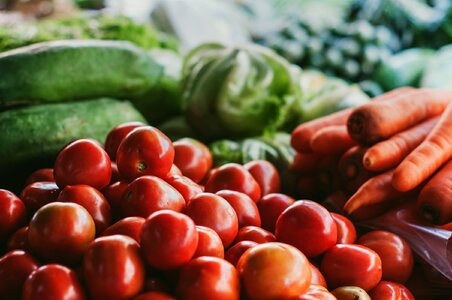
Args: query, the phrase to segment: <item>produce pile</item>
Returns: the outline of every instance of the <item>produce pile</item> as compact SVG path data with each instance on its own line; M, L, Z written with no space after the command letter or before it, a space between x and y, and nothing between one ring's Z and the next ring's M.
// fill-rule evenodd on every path
M352 222L344 216L333 213L314 201L294 199L280 192L280 177L275 167L267 161L259 160L242 165L230 163L212 169L212 157L206 145L193 139L184 138L173 142L157 128L137 122L128 122L113 128L107 135L104 146L94 139L78 139L65 146L59 153L52 169L39 169L32 173L19 197L7 190L0 190L1 239L8 252L0 258L0 294L3 299L61 299L71 293L70 299L183 299L239 299L241 295L250 299L386 299L387 294L413 300L413 295L404 285L413 270L413 255L407 242L398 235L385 231L370 231L357 238L357 232Z

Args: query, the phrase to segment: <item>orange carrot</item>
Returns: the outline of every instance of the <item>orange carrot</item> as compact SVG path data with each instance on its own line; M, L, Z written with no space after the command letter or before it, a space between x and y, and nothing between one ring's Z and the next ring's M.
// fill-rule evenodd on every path
M319 130L312 137L310 143L311 149L314 151L312 152L326 155L333 154L342 154L348 149L356 144L351 138L348 133L346 125L337 125L335 126L329 126Z
M412 152L408 155L396 169L394 175L392 183L395 188L400 191L407 191L415 188L428 178L445 163L452 158L452 96L449 104L433 129L423 142Z
M371 145L406 129L424 120L442 113L451 99L452 91L445 91L429 89L419 89L414 91L410 91L400 94L389 101L372 102L356 108L347 121L347 125L349 133L354 140L361 144L367 145Z
M425 139L439 119L439 117L437 117L423 122L411 128L401 132L393 136L388 139L378 143L368 149L363 158L363 164L366 169L377 172L384 171L394 168L413 150Z
M417 205L422 216L432 223L439 225L443 225L452 222L452 159L431 178L422 190L417 200Z
M354 108L350 108L304 123L300 124L292 133L291 139L291 143L293 147L299 152L303 152L307 153L312 152L310 145L311 139L314 134L319 130L326 127L330 126L339 125L346 125L348 119L351 114L354 110ZM408 87L402 87L389 92L379 96L373 99L372 101L381 101L388 100L408 92L414 90L414 88Z
M338 173L341 184L342 189L349 194L353 194L360 186L370 178L376 174L371 172L364 168L362 163L364 154L367 150L367 148L360 146L354 146L347 151L343 155L339 161L338 168Z
M318 164L322 158L322 156L318 154L314 153L296 153L293 161L290 167L291 170L304 175L313 173L316 169Z
M376 204L390 201L395 198L404 194L394 189L391 183L394 170L391 170L371 178L362 185L357 191L347 202L344 206L344 211L351 214L357 210L362 207Z

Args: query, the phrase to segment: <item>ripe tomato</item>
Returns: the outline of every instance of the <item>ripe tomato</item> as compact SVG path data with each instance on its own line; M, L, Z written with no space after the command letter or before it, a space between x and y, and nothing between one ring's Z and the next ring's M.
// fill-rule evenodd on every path
M378 285L369 292L369 296L370 296L372 300L413 300L415 299L411 292L403 284L387 281L381 281Z
M163 179L164 179L174 176L183 176L183 175L180 169L173 163L173 164L170 170L165 176Z
M324 207L319 204L309 200L301 200L294 203L283 212L277 220L275 234L278 241L287 243L294 246L304 253L307 257L314 257L321 254L336 244L337 234L336 224L328 211Z
M257 299L261 300L270 299L285 299L297 296L307 291L311 281L311 271L308 259L296 248L286 244L273 242L258 245L246 251L239 260L237 266L243 285L243 287L249 299Z
M310 264L312 277L311 281L311 285L315 285L322 286L326 288L327 288L327 284L325 279L323 275L318 268L311 263Z
M244 167L248 170L259 185L261 192L261 197L271 193L275 193L279 192L280 188L280 177L278 172L274 165L269 162L265 160L255 160L257 161L252 161L245 164Z
M112 184L111 184L101 191L108 202L112 211L112 215L118 215L120 211L121 203L125 193L126 192L128 187L128 183L125 181L118 181Z
M237 215L238 220L239 228L246 226L261 226L261 221L258 209L256 203L247 195L243 193L235 191L227 190L222 190L215 193L224 198L233 208Z
M177 299L165 293L159 292L147 292L142 294L141 294L134 298L133 300L175 300Z
M237 235L238 229L238 221L236 213L230 204L223 198L217 195L209 193L201 193L191 199L187 205L185 212L188 216L192 218L196 225L206 226L214 230L220 237L225 248L230 245Z
M26 280L24 284L23 295L22 299L26 300L59 299L82 300L86 299L83 289L74 271L64 266L55 264L49 264L41 267L34 271Z
M143 226L145 222L145 219L141 217L128 217L123 219L122 219L117 222L106 229L102 234L102 236L106 236L118 234L128 236L132 238L139 243L141 242L141 231Z
M94 221L96 229L96 233L99 234L103 232L111 223L111 211L110 206L104 197L99 191L92 187L87 185L76 185L72 186L68 185L61 191L58 197L57 201L62 202L69 202L76 203L84 207L90 214Z
M257 245L258 245L258 243L251 241L240 241L229 248L225 253L225 260L226 260L235 266L237 265L237 263L242 255L249 249Z
M258 184L251 174L241 165L234 163L229 163L224 165L223 165L210 175L207 181L206 186L206 192L210 192L214 193L221 190L232 190L244 193L248 195L253 201L257 203L261 197L261 193L260 188Z
M182 195L186 202L187 202L196 195L203 192L203 188L189 178L188 177L175 175L167 178L164 180L168 183L178 191Z
M35 182L44 181L48 181L52 182L56 181L54 179L53 172L54 172L53 168L46 168L42 169L39 169L35 171L28 177L26 181L26 185L28 185Z
M121 180L119 172L117 165L113 160L111 163L112 176L111 174L110 184L114 183Z
M352 222L346 217L342 215L335 213L331 213L331 215L334 220L336 224L337 230L337 244L351 244L355 243L357 235L356 230Z
M55 182L35 182L25 187L20 196L24 202L27 209L30 214L32 214L40 208L46 204L56 201L60 192L60 190Z
M198 233L198 243L196 251L193 257L206 256L212 256L222 258L224 258L224 248L221 240L217 233L213 229L203 226L195 226Z
M230 300L238 300L240 293L240 286L238 272L230 263L220 258L204 256L196 258L190 261L181 271L177 286L178 296L183 300L215 299Z
M145 267L140 255L140 248L137 242L129 237L121 235L112 235L98 238L91 244L84 255L83 266L83 272L85 277L87 288L92 299L97 300L109 299L110 300L128 299L133 297L139 293L143 286L145 275Z
M337 298L330 293L324 286L319 285L311 284L306 292L303 294L293 298L290 299L294 300L337 300Z
M212 165L212 156L208 148L202 143L194 139L188 138L183 138L173 143L175 151L174 163L181 171L183 175L198 183L206 176L207 172L211 169Z
M121 209L123 216L140 216L145 218L154 212L164 209L168 209L176 211L182 211L185 206L185 201L182 195L173 187L158 177L152 176L144 176L136 179L131 183L129 185L121 203Z
M169 210L161 210L150 215L146 220L143 226L141 234L141 245L145 259L149 265L157 269L168 270L180 267L189 262L195 253L198 243L198 233L196 229L195 224L190 218L183 214Z
M87 184L99 190L101 190L109 184L111 177L111 162L109 156L96 141L89 139L79 139L65 146L59 153L56 159L54 169L54 175L56 183L61 189L68 185Z
M56 262L68 264L75 263L79 260L95 236L95 225L92 218L86 209L79 205L74 203L66 203L54 202L46 205L39 209L34 215L30 222L28 232L28 239L30 247L34 253L45 260L51 262Z
M381 260L377 253L369 248L360 245L338 244L328 250L325 254L322 260L320 269L328 284L329 288L334 288L344 286L356 286L368 291L375 287L380 282L382 274Z
M28 226L19 229L11 235L9 239L7 244L7 248L9 251L18 249L27 251L30 249L28 241Z
M276 221L283 211L296 201L294 199L286 195L278 193L271 193L273 194L268 194L262 197L258 204L258 208L260 215L262 223L262 228L263 228L273 233L275 232Z
M127 122L119 125L113 128L108 134L105 143L105 149L109 156L111 160L115 161L118 148L123 139L134 129L140 127L146 126L146 124L139 122Z
M21 250L16 250L7 253L2 257L0 259L0 299L11 300L21 299L23 285L26 279L32 272L38 268L39 264L31 255Z
M150 126L134 128L123 140L119 146L117 153L116 160L121 177L129 181L141 176L148 175L152 175L160 177L165 177L170 170L172 166L174 158L174 148L171 140L158 129Z
M26 209L24 203L13 193L7 190L0 189L0 242L8 237L12 233L25 223L26 219Z
M276 237L270 232L263 229L259 227L253 226L245 226L247 227L243 227L239 230L235 240L236 243L242 241L253 241L259 244L271 242L275 242L276 241Z
M413 255L409 245L403 238L393 233L379 230L377 231L372 231L360 237L357 243L358 244L365 246L375 251L381 259L382 263L382 280L385 280L403 283L407 281L411 274L413 269Z

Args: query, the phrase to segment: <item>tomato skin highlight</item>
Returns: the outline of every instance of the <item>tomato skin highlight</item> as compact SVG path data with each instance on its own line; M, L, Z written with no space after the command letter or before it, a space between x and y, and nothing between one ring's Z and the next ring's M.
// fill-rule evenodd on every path
M129 181L129 182L141 176L150 175L164 178L171 169L174 159L174 148L170 139L155 127L149 126L134 128L121 142L117 151L116 158L118 169L122 178Z
M413 300L415 299L411 292L403 285L399 283L387 281L381 281L378 285L369 292L369 296L370 296L372 300Z
M280 178L279 174L277 170L273 164L267 161L263 160L257 160L246 163L244 166L251 174L258 184L260 188L262 197L268 194L274 193L278 193L280 190Z
M183 175L191 179L196 183L200 183L206 175L212 166L212 156L207 146L200 142L194 139L190 138L183 138L178 140L173 143L175 151L174 164L179 168Z
M20 250L13 251L10 251L0 258L0 299L11 300L20 299L22 295L23 285L28 276L39 267L39 264L31 255L24 251Z
M67 185L71 185L86 184L100 190L107 186L110 182L112 173L110 159L108 155L95 140L88 139L79 139L65 146L59 153L55 161L54 170L54 177L58 187L63 188Z
M183 214L168 210L161 210L150 215L146 220L142 228L141 235L141 245L143 255L149 265L157 269L166 270L174 269L182 266L189 262L195 253L198 245L198 233L196 229L195 224L190 218Z
M129 237L121 235L113 235L98 238L91 244L84 255L83 266L83 272L90 297L94 300L110 299L113 300L120 300L132 298L140 292L143 286L145 277L145 267L141 257L140 248L137 242Z
M336 244L337 236L337 229L336 224L328 211L324 207L319 204L309 200L299 200L287 208L279 217L277 221L275 233L277 240L294 246L300 250L304 254L309 257L314 257L323 253Z
M203 192L203 188L199 185L190 179L190 178L183 176L174 175L165 179L166 182L168 183L180 193L183 197L186 203L188 203L192 198L198 194Z
M177 285L177 289L180 299L185 300L213 299L230 300L238 300L240 296L240 282L238 273L234 266L221 258L204 256L193 259L182 269Z
M86 298L82 287L74 271L64 266L55 264L48 265L44 265L36 270L26 279L23 292L23 300L57 299L68 300L85 300Z
M258 245L258 243L251 241L241 241L236 243L232 246L226 251L224 259L226 260L235 266L236 266L240 258L248 249Z
M38 209L47 204L56 201L60 192L59 188L55 182L35 182L26 186L21 192L20 197L23 201L26 207L29 214L31 215L37 211Z
M369 248L360 245L342 244L337 244L328 250L323 256L320 268L321 273L324 275L330 289L332 289L343 286L356 286L368 291L375 287L380 282L382 275L382 265L381 260L377 253Z
M126 122L115 127L111 129L106 138L105 145L105 150L108 154L111 160L114 161L116 160L116 156L119 146L122 141L127 135L129 133L134 129L140 127L147 126L143 123L139 122Z
M337 230L337 244L351 244L355 243L357 236L356 230L352 222L346 217L342 215L335 213L331 213L331 215L334 220L336 224Z

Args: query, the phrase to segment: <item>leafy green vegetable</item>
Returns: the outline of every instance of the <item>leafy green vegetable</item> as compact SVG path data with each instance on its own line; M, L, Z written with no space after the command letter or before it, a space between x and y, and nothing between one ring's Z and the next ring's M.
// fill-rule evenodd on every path
M196 134L194 132L187 123L184 116L178 116L170 119L157 126L162 132L163 132L173 141L180 139L184 137L190 137L197 138Z
M246 136L258 135L266 131L272 131L282 127L297 114L298 107L295 103L302 97L299 82L300 69L292 65L269 49L255 45L247 45L230 48L219 44L203 44L189 53L185 58L183 70L183 102L186 112L187 120L198 133L207 138L219 138L227 136L241 137Z
M443 88L452 89L452 44L450 44L441 48L434 57L431 61L426 67L421 82L421 87L439 88Z

